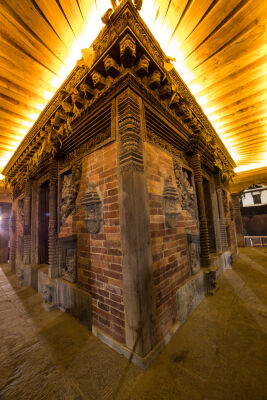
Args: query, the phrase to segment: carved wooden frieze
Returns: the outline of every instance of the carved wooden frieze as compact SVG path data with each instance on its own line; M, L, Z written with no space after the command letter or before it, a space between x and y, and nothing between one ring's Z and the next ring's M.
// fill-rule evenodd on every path
M177 191L172 182L172 178L173 177L169 176L165 178L164 183L163 200L164 204L165 224L167 228L174 228L176 225L179 213L178 208L178 196Z
M174 69L166 67L168 59L139 16L135 9L140 9L141 0L136 0L136 7L129 1L123 1L116 7L108 10L104 17L106 25L90 48L83 52L83 57L46 108L5 169L6 174L9 180L22 181L37 174L39 164L43 162L52 154L65 152L64 146L68 141L70 135L80 135L77 131L77 121L84 117L88 109L113 93L119 84L123 84L123 79L127 74L133 78L133 84L148 95L149 99L168 113L168 118L176 120L181 128L187 147L186 151L191 151L194 144L194 133L198 133L205 143L207 152L214 155L214 161L221 170L226 178L231 176L232 162L200 108Z
M197 220L196 205L196 201L194 188L192 180L192 175L191 171L187 170L180 165L175 160L174 165L174 169L177 187L180 193L181 197L181 201L182 209L187 210L195 220Z
M90 182L88 186L88 190L82 198L81 203L86 209L86 215L85 219L87 228L90 233L94 234L100 232L102 225L103 221L102 212L102 202L99 195L97 191L96 185L94 182Z
M200 269L200 246L199 235L194 233L187 233L187 245L189 262L191 275L193 275L197 273Z

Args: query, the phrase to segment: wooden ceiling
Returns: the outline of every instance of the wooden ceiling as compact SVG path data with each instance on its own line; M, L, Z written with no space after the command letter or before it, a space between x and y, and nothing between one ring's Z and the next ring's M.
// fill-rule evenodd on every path
M176 58L175 67L194 95L225 144L240 170L245 170L267 166L267 33L267 2L260 0L143 0L141 15L168 56ZM107 0L1 0L0 5L0 168L4 166L41 111L81 56L80 49L89 46L102 27L101 17L112 4Z

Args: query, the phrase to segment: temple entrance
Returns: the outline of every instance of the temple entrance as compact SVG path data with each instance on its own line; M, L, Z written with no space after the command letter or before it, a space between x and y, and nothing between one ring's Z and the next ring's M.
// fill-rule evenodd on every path
M209 181L203 177L203 182L204 196L206 215L208 228L209 236L210 252L216 252L216 243L214 227L213 219L212 206L210 187Z
M40 187L39 198L39 221L38 228L39 226L38 237L38 259L40 264L48 264L48 235L49 213L49 181L45 181Z

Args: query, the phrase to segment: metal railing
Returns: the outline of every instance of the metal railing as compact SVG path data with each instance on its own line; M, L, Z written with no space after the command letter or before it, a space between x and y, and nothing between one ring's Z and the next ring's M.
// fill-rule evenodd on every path
M244 239L245 247L267 247L267 236L244 236Z

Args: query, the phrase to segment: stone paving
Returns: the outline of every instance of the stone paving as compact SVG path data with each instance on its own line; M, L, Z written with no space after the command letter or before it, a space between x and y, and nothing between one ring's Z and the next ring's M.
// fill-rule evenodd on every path
M0 334L1 340L0 363L0 400L7 400L143 400L147 399L156 400L267 400L267 343L266 339L267 303L267 280L266 276L267 264L267 252L264 248L260 249L247 248L241 250L241 256L236 259L233 270L226 271L219 283L219 290L215 296L206 298L181 327L164 350L146 371L141 370L94 337L84 326L67 314L57 309L49 313L42 310L42 297L31 288L19 288L16 276L10 273L7 266L0 267Z

